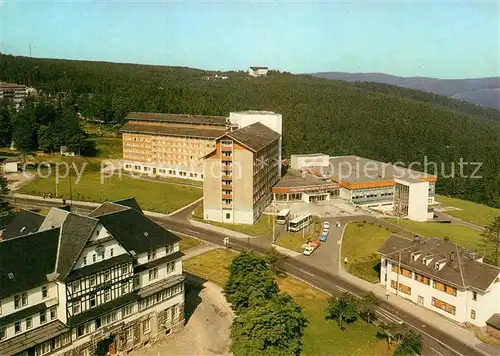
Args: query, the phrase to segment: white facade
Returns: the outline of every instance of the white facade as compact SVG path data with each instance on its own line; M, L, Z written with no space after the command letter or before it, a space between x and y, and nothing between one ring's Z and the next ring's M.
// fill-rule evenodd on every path
M381 258L381 272L380 283L384 285L387 290L404 298L410 300L416 304L434 311L444 316L461 323L466 322L481 326L485 326L486 321L495 313L500 313L500 282L496 279L485 292L456 288L450 284L442 283L450 286L450 292L443 291L433 287L435 282L441 283L443 281L436 281L430 276L428 284L421 282L415 279L416 272L410 271L410 276L405 276L397 272L397 264L394 264L395 271L393 271L393 264L391 261ZM404 291L396 290L391 282L395 282L412 289ZM447 303L443 306L440 302ZM455 290L456 295L452 294Z
M250 76L255 77L266 76L268 72L268 68L266 67L250 67L247 72Z
M291 155L291 168L297 170L301 170L302 168L313 167L328 167L330 163L329 162L329 156L322 154L307 154L303 155Z
M197 165L195 164L187 166L185 165L171 165L165 164L155 165L137 162L124 161L123 166L124 171L135 173L142 176L143 174L154 177L155 176L168 178L169 177L174 178L187 179L199 181L203 181L203 166L201 163Z
M281 136L279 139L279 175L281 178L282 166L281 168L282 156L282 115L271 111L263 111L250 110L246 111L236 112L231 112L229 118L230 123L240 128L246 127L258 122L259 122L276 132Z
M395 196L396 202L400 198L403 202L406 217L411 220L418 221L427 221L429 218L429 182L425 181L413 180L411 181L403 179L396 179ZM397 193L401 191L401 195Z

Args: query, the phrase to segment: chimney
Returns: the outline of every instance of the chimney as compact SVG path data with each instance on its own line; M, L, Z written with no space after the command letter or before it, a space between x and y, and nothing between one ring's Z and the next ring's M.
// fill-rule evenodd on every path
M455 255L456 255L454 251L450 252L450 260L453 261L455 260Z

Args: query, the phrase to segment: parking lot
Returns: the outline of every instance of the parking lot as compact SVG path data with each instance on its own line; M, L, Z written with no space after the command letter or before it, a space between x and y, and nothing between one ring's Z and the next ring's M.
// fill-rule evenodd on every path
M314 203L306 203L301 201L293 202L276 203L275 210L279 211L283 209L290 209L292 215L296 215L308 213L319 216L323 218L329 218L363 215L368 213L363 210L355 210L354 206L341 199L331 199L333 200ZM271 212L274 208L272 204L268 208L268 212Z

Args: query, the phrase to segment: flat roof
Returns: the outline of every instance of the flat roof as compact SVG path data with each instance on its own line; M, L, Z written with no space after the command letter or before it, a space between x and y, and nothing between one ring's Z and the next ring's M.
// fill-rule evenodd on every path
M0 88L21 88L25 89L27 87L24 85L16 84L14 83L0 82Z
M311 154L294 154L290 156L293 157L316 157L327 156L328 158L328 155L320 153L313 153Z
M313 167L313 169L317 169L321 172L331 175L336 181L345 181L353 183L381 181L388 180L399 179L411 182L418 182L424 179L428 179L435 178L435 176L414 170L358 156L351 155L347 156L329 157L330 166L326 168L320 167Z
M180 123L191 124L204 124L220 126L225 126L227 122L227 117L223 116L198 115L180 114L154 113L136 112L131 112L126 116L125 120L151 121L158 122Z
M304 173L304 175L299 171L289 168L286 173L276 184L272 189L272 191L277 193L296 192L301 192L314 191L336 189L340 188L338 184L329 180L324 180L308 173Z
M215 139L226 133L226 129L212 128L186 127L172 127L168 126L148 125L139 125L127 123L119 130L122 132L163 136L193 137L210 138Z
M242 111L230 112L233 114L245 114L262 115L274 115L278 114L272 111L260 110L244 110Z

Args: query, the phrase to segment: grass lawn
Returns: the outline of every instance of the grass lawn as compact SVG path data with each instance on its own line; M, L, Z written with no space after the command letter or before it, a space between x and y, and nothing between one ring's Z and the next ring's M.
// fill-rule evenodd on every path
M253 225L239 224L228 224L216 222L208 221L203 220L203 204L200 204L194 211L194 215L191 217L196 220L216 226L228 229L234 231L246 234L252 236L260 236L265 235L272 234L272 216L270 215L262 214L260 218Z
M202 196L202 190L194 187L188 187L145 180L132 178L124 175L121 178L117 175L104 179L102 185L100 172L88 170L81 176L81 180L76 184L76 175L71 176L73 200L97 202L101 202L120 199L130 197L135 197L144 210L168 213L180 208L191 203ZM20 188L19 193L25 194L38 195L51 193L54 197L56 188L55 174L47 178L37 178L30 182ZM69 195L69 178L61 178L58 187L60 196L68 199Z
M220 286L224 286L229 276L229 268L232 261L236 254L236 253L230 250L222 249L215 249L188 259L183 262L183 268L185 271L202 278L213 282L219 284Z
M312 223L302 231L298 232L293 232L287 231L282 233L277 237L276 244L280 246L284 247L297 252L301 252L304 250L300 247L309 240L310 241L315 241L319 239L320 234L322 230L322 221L318 217L314 217Z
M496 216L500 216L500 209L489 207L485 205L463 200L453 198L439 195L437 195L435 199L446 207L453 208L457 208L457 210L451 209L444 212L447 214L480 226L487 226Z
M113 137L95 137L96 144L98 151L98 157L102 159L122 159L123 155L123 147L121 138Z
M302 355L311 356L328 355L359 356L386 356L393 355L386 342L376 338L377 327L366 323L360 320L347 326L344 331L340 330L335 321L325 319L325 312L329 296L292 277L277 278L280 290L292 296L298 304L302 306L309 323L305 330ZM223 287L230 273L228 269L232 260L236 255L233 251L217 249L184 261L183 266L186 271L215 282Z
M185 251L198 245L202 242L201 241L197 239L187 236L180 235L181 239L179 243L179 247L181 251Z
M342 254L341 259L343 264L345 256L348 260L346 269L349 273L373 283L379 283L379 268L380 258L377 254L376 251L384 242L391 233L391 231L378 225L370 223L356 222L352 222L347 225L342 240Z
M482 238L479 231L473 229L465 226L448 224L435 222L418 222L405 219L399 219L399 225L409 230L427 237L438 237L442 238L447 237L452 241L466 248L472 249L476 249L481 253L482 245ZM387 219L396 224L398 224L398 219L394 218Z

